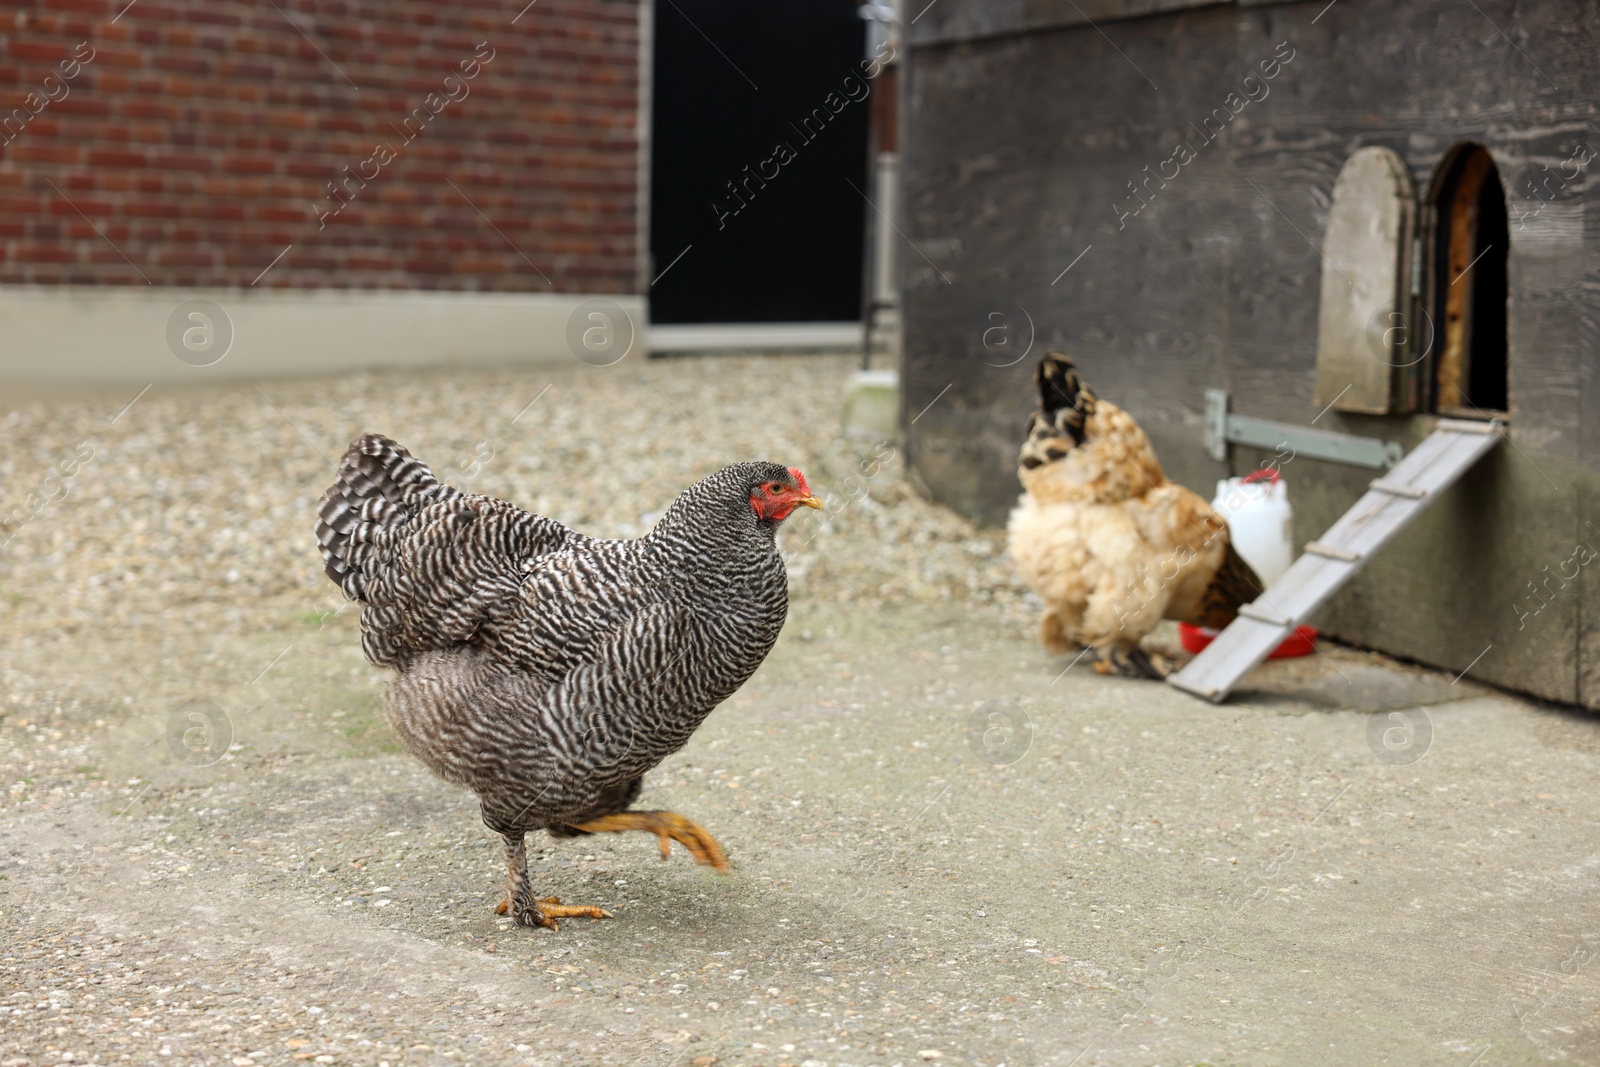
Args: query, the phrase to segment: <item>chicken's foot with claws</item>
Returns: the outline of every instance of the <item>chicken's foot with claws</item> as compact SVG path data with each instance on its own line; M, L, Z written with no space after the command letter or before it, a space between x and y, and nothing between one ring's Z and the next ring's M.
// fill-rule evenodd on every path
M511 914L518 925L559 930L558 919L571 917L610 918L610 913L596 906L563 905L558 897L534 898L526 863L525 841L522 835L506 834L504 838L508 881L507 896L496 908L496 914Z
M1148 653L1136 645L1130 648L1115 646L1098 650L1093 669L1099 674L1126 677L1163 680L1176 668L1171 658L1155 653Z

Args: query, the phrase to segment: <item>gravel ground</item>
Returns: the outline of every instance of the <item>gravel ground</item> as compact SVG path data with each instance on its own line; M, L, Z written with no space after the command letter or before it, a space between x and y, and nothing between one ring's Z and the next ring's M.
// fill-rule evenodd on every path
M36 486L51 497L0 551L0 751L10 772L0 810L0 1067L90 1063L289 1065L297 1063L861 1067L866 1065L1447 1064L1600 1063L1600 931L1592 886L1600 865L1600 733L1593 720L1347 650L1263 667L1235 702L1217 709L1159 685L1099 677L1036 646L1032 605L1003 561L1002 540L916 498L889 445L843 437L834 423L849 359L679 359L631 367L360 377L164 390L14 401L0 412L0 507L23 507ZM831 508L785 531L794 607L780 644L756 676L648 779L646 803L686 812L720 836L736 870L720 878L634 834L531 844L539 888L614 911L616 919L530 932L498 919L499 851L469 798L399 753L374 711L383 676L360 658L357 621L321 575L309 531L313 506L344 443L367 428L390 431L447 477L601 534L639 534L683 485L732 459L762 456L801 466ZM1427 732L1416 763L1381 758L1371 738L1402 723ZM1015 717L997 756L984 739L997 709Z
M804 356L659 360L648 365L402 376L367 375L191 390L153 388L128 406L138 389L13 405L0 416L2 507L30 516L0 559L1 618L9 634L55 634L89 616L110 634L155 629L199 634L260 628L263 612L315 612L332 589L304 549L309 516L347 442L363 431L385 429L453 483L510 499L582 530L604 536L638 536L684 486L729 462L760 456L800 466L833 507L815 520L791 523L785 533L795 597L841 595L827 572L834 541L874 542L873 567L843 576L869 583L860 590L890 602L957 596L984 601L1017 593L997 566L1001 542L910 493L892 444L847 439L838 431L837 412L853 359ZM30 515L26 495L57 496L66 496Z

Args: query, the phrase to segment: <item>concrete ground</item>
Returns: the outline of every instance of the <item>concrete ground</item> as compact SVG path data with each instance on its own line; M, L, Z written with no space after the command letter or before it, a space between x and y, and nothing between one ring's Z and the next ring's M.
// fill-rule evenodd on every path
M64 572L20 562L0 576L6 642L0 660L9 797L0 823L0 1066L82 1063L694 1065L1287 1065L1600 1063L1599 721L1346 649L1265 666L1220 708L1154 683L1107 679L1040 648L1015 603L932 593L879 597L869 576L888 567L865 526L831 545L854 569L813 566L775 651L756 676L651 777L643 805L684 811L720 837L735 869L720 877L638 834L537 843L533 874L541 891L612 910L611 921L566 920L559 933L518 929L491 912L501 893L498 841L478 822L475 802L399 753L374 711L383 676L360 657L355 612L264 610L236 583L225 602L248 625L189 627L183 614L213 609L175 594L169 624L73 616L38 590L48 577L76 613L95 593L68 583L73 561L111 548L69 545ZM972 531L975 559L992 561L995 534Z

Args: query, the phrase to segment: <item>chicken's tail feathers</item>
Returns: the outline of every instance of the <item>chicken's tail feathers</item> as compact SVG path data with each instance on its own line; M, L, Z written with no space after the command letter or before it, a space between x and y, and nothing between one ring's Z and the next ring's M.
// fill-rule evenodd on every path
M1265 584L1229 541L1226 545L1223 559L1201 599L1201 611L1198 617L1188 620L1192 624L1220 630L1230 624L1237 615L1240 607L1257 599L1265 591Z
M319 506L316 534L328 577L352 600L363 599L363 564L372 550L372 533L376 528L411 517L422 507L460 492L438 481L428 466L389 437L371 432L353 440L342 459L335 482L324 495Z
M1082 379L1073 361L1064 353L1050 352L1041 359L1034 377L1040 391L1041 414L1058 432L1071 436L1078 445L1084 442L1088 417L1094 415L1096 396Z

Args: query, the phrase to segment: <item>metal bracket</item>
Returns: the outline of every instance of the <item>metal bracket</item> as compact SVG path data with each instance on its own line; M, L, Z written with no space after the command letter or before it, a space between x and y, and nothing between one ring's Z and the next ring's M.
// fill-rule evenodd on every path
M1227 391L1207 388L1205 396L1205 427L1207 451L1214 460L1226 461L1230 443L1275 451L1289 449L1293 455L1377 470L1389 470L1403 458L1404 450L1398 442L1324 430L1229 413Z

